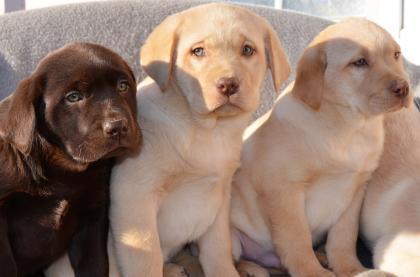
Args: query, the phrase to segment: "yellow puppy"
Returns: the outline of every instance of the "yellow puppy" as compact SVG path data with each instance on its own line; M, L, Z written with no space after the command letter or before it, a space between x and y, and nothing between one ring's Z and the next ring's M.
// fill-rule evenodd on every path
M385 144L379 167L375 172L371 181L369 182L362 210L361 230L363 235L367 240L374 254L374 267L389 272L401 277L411 277L420 276L420 172L419 168L420 162L420 113L413 104L408 110L405 109L389 115L385 119Z
M376 167L383 147L383 114L400 109L411 101L407 78L400 55L400 47L386 31L369 21L355 18L332 25L319 34L304 52L298 65L296 81L277 100L273 109L254 123L246 131L241 167L235 176L232 190L231 217L233 228L234 255L237 259L241 256L267 266L278 266L281 262L289 271L292 276L335 276L332 272L323 268L316 258L312 247L328 235L326 250L330 266L338 276L348 276L364 270L356 256L355 249L358 227L358 218L366 181ZM258 274L265 275L261 269Z
M190 9L167 18L151 33L141 51L141 66L150 77L143 81L138 87L139 118L144 130L144 145L142 154L117 165L114 169L111 184L111 208L110 214L112 234L115 242L116 258L124 276L162 276L164 263L188 242L197 241L200 251L200 262L207 277L238 276L233 264L229 228L229 215L231 178L239 164L243 133L259 103L261 85L267 69L271 70L277 90L289 74L289 66L278 37L267 21L244 8L223 4L209 4ZM183 274L172 267L167 274Z

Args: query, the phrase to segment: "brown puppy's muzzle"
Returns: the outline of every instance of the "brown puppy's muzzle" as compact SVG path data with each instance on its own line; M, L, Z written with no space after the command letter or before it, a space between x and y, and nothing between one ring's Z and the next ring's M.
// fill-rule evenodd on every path
M135 119L130 117L128 118L122 115L120 116L115 116L104 119L102 123L102 128L103 136L107 141L106 145L113 148L117 148L134 149L138 148L141 143L141 134L140 129Z
M223 95L228 97L232 95L237 93L239 90L240 85L239 80L235 77L228 78L226 77L222 77L217 81L216 86L219 93Z
M114 119L112 120L108 120L104 121L102 125L103 131L105 136L109 138L119 138L124 137L127 135L128 131L128 123L126 119Z

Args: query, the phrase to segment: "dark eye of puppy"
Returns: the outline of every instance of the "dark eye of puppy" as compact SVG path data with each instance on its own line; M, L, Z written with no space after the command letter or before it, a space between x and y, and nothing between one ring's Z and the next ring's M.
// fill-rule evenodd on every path
M65 98L68 102L73 103L83 100L84 96L81 92L77 91L70 91L65 97Z
M365 58L361 58L352 63L352 65L356 66L357 67L364 67L369 65L366 59Z
M117 90L120 92L125 92L129 89L129 85L127 80L120 80L117 85Z
M254 54L255 50L254 48L249 45L244 45L242 51L242 55L247 56L252 56Z

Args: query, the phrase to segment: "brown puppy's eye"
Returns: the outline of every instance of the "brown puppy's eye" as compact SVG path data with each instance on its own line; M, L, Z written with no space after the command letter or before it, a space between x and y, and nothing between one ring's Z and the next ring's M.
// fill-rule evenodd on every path
M192 51L192 54L198 57L201 57L205 55L205 53L204 48L200 47L196 47L198 48L194 48Z
M127 81L119 81L117 87L118 91L120 92L124 92L128 90L129 86Z
M80 101L84 98L83 94L78 91L72 91L68 93L65 97L68 102L74 103Z
M251 56L255 53L255 49L248 45L245 45L242 50L242 55L247 56Z
M397 59L400 57L401 53L402 52L398 51L394 53L394 58Z
M362 59L359 59L351 64L355 65L353 66L359 67L368 66L368 63L365 58L360 58Z

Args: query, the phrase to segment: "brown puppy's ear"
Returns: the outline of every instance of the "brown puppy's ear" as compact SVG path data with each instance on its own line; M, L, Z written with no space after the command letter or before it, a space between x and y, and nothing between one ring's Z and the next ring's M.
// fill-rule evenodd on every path
M267 54L268 66L270 68L274 86L277 92L280 90L281 86L285 80L289 77L290 71L290 66L287 57L280 41L275 31L268 22L266 22L267 34L265 40L266 50Z
M35 109L35 103L40 95L41 89L37 85L32 77L30 77L21 81L18 85L17 89L7 98L0 102L0 136L7 142L14 145L19 151L27 156L30 152L34 135L36 122Z
M324 82L324 75L327 64L326 59L326 55L319 45L314 45L306 49L299 61L297 67L296 79L292 90L292 94L308 105L310 107L315 110L319 110L323 98Z
M130 74L130 75L132 78L135 84L137 84L136 79L136 78L132 69L124 59L123 62L123 63L126 68Z
M177 29L179 25L180 19L178 15L174 15L166 18L162 23L158 25L148 37L144 45L141 49L140 58L140 62L142 67L148 75L158 84L162 91L166 89L171 77L175 61L175 55L177 44Z

